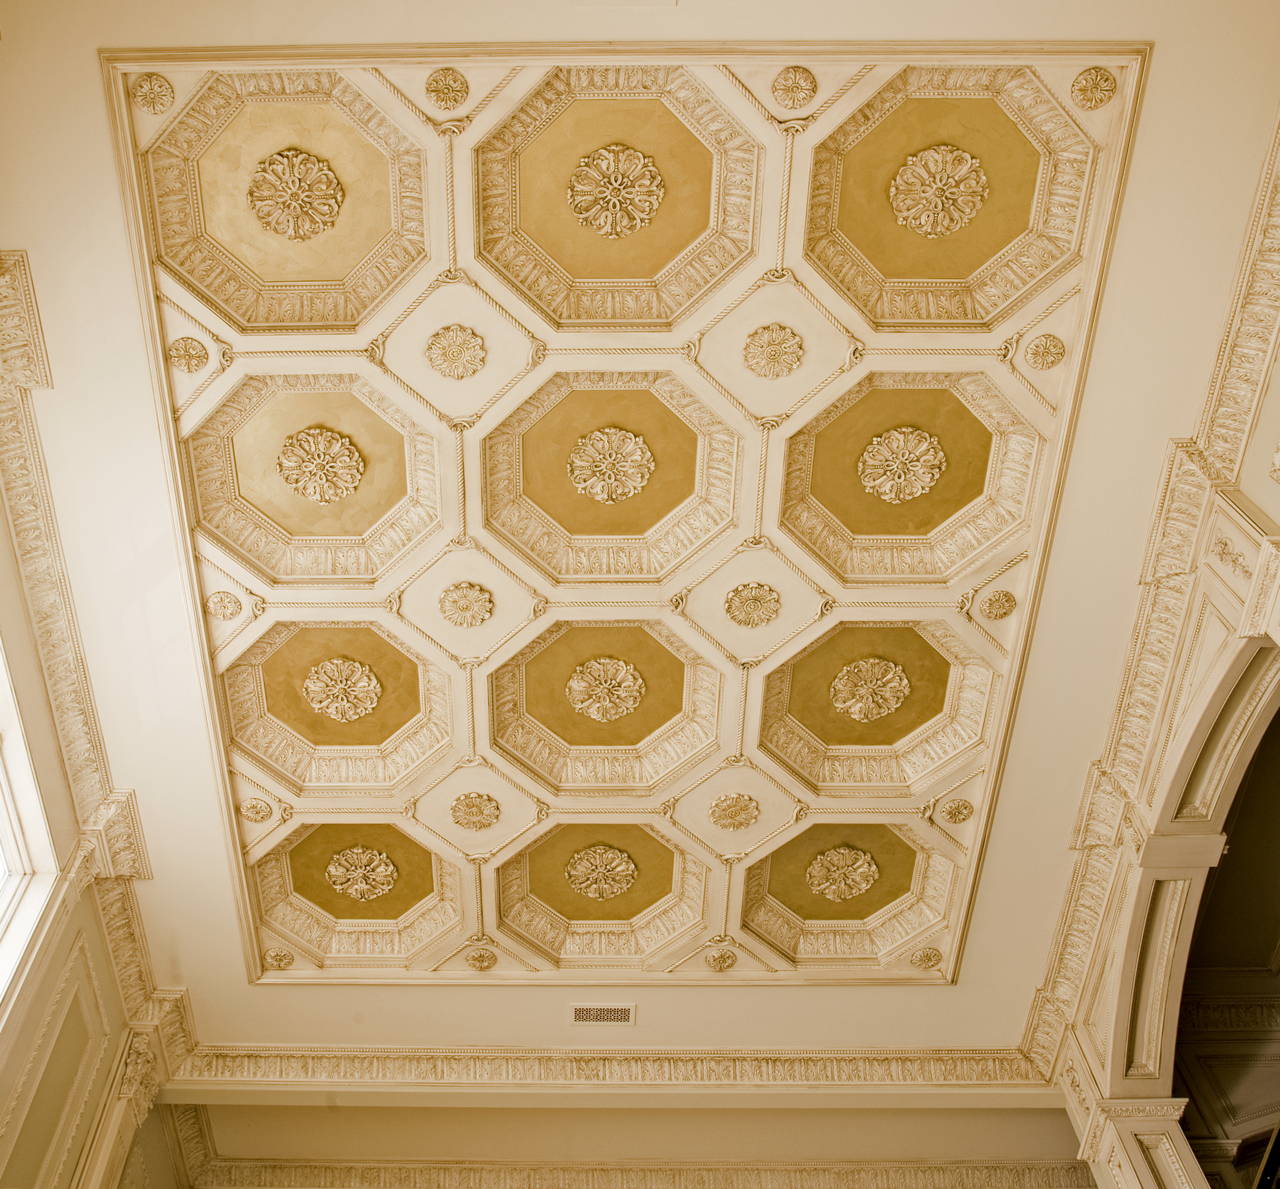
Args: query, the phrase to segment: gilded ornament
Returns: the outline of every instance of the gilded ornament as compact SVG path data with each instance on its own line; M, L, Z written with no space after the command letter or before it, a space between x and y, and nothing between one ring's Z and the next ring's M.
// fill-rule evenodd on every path
M569 204L580 224L609 239L619 239L640 230L652 221L665 195L663 180L652 158L623 143L611 143L581 158L578 167L571 176L567 194Z
M301 689L308 703L315 712L324 714L338 722L352 722L372 712L379 701L382 691L381 684L368 665L347 658L334 657L311 668Z
M426 356L431 367L438 373L450 379L461 380L476 375L486 363L486 352L483 339L473 328L459 324L453 324L442 327L431 335L426 348Z
M757 627L771 622L779 614L781 602L779 592L770 585L757 582L747 582L734 587L726 596L724 609L732 622L745 627Z
M1024 352L1024 357L1028 366L1036 370L1049 370L1062 362L1066 355L1066 346L1062 339L1053 334L1048 333L1037 336L1029 343Z
M270 804L262 798L253 797L240 802L238 809L239 813L242 818L251 823L261 823L269 819L272 815L272 810Z
M365 469L364 459L349 438L323 426L315 425L287 436L276 462L277 471L285 483L298 494L320 504L329 504L351 495L359 485Z
M833 902L847 901L868 891L879 877L878 867L871 854L847 845L841 845L819 853L806 868L805 879L810 891Z
M856 466L865 491L891 504L903 503L926 494L937 482L947 465L947 458L936 436L914 426L902 425L874 437L863 451Z
M911 964L915 967L922 970L932 970L939 966L944 958L941 951L934 947L925 947L915 952L910 959Z
M242 609L242 604L240 599L229 591L217 591L210 594L205 601L205 608L207 613L214 618L225 621L230 620L239 615Z
M1096 110L1111 101L1117 93L1118 85L1114 74L1106 68L1095 66L1081 71L1074 79L1071 86L1071 96L1076 105L1086 111Z
M1006 618L1016 609L1017 601L1012 592L1005 590L995 590L984 597L979 605L979 611L986 619L997 620Z
M458 70L452 67L441 67L431 72L425 83L425 93L432 103L441 110L448 111L455 109L465 102L469 94L469 85L464 75Z
M974 813L974 807L969 800L961 798L954 798L943 803L939 811L940 816L948 823L957 825L968 821Z
M475 627L481 625L492 616L494 604L492 593L486 588L474 583L462 581L450 585L442 591L438 603L443 618L452 625L460 627Z
M465 961L470 968L478 972L486 972L494 968L497 964L498 959L496 954L492 949L479 948L470 951L467 955Z
M572 855L565 867L565 878L574 892L596 900L607 900L622 894L631 887L638 873L635 863L627 853L612 846L597 844L579 851Z
M192 374L205 367L209 359L208 350L200 340L189 336L182 336L172 341L167 350L167 357L171 365L183 372Z
M817 96L817 79L810 70L802 66L793 65L784 68L775 76L771 88L774 99L780 106L788 110L797 110L807 105Z
M803 354L803 339L794 329L780 323L771 323L754 329L746 338L743 350L743 357L746 367L761 378L775 379L787 377L800 366Z
M283 236L293 241L305 241L335 226L345 196L343 188L328 161L295 147L279 150L260 161L251 179L248 191L248 202L264 229Z
M835 709L859 722L869 723L898 710L912 691L907 676L901 666L884 658L874 656L861 659L844 666L832 681L830 688L830 698Z
M487 829L496 823L501 815L501 806L497 799L487 794L473 792L459 795L451 804L451 816L454 823L462 828L475 831Z
M756 822L760 814L760 806L756 799L744 793L728 793L715 798L708 809L708 817L712 824L721 829L736 830L748 827Z
M706 953L705 958L706 965L715 972L725 972L736 966L738 959L736 952L730 949L715 949Z
M172 105L175 97L175 91L170 81L163 75L156 73L145 73L138 76L133 83L130 92L134 103L143 110L154 116L160 115Z
M393 890L398 877L398 870L387 854L360 845L333 854L325 870L325 878L334 890L357 901L371 901Z
M294 962L294 955L288 950L277 947L273 947L263 951L263 962L268 969L283 970L292 966Z
M952 234L967 225L977 214L989 193L987 177L978 159L953 145L938 144L908 157L890 184L889 200L898 223L927 238L938 238Z
M608 426L591 432L579 438L569 455L567 463L568 477L577 491L603 504L613 504L634 497L646 486L657 465L643 436L615 426Z
M597 657L576 666L565 687L566 697L575 711L598 722L611 722L632 712L638 707L645 693L645 683L639 672L629 663L613 657Z

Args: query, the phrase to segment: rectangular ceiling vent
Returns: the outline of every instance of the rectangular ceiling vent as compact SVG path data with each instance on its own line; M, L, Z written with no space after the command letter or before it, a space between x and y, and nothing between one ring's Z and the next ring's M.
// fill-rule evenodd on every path
M576 1025L588 1024L619 1025L632 1025L635 1021L636 1008L634 1004L579 1004L572 1006L572 1023Z

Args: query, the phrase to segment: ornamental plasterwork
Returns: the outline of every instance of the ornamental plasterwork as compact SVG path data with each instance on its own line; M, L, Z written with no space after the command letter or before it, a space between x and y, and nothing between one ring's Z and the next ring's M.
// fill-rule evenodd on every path
M950 235L969 224L979 212L989 193L987 176L978 159L954 145L937 144L909 156L889 185L888 198L898 222L921 236L932 239Z
M288 436L284 441L276 461L277 472L285 484L297 494L323 505L343 499L355 492L365 471L365 461L353 442L346 436L321 426L312 426Z
M1030 294L1077 259L1084 233L1083 210L1095 156L1094 146L1072 117L1028 66L977 66L967 65L909 66L899 71L817 146L814 153L805 236L805 255L877 328L990 328L1021 305ZM1039 172L1029 227L968 276L960 280L885 276L837 226L844 156L910 99L934 97L983 97L993 99L1046 159Z
M453 822L461 828L473 831L478 831L486 829L497 823L501 816L501 806L497 799L488 794L472 792L458 796L451 804L450 813Z
M427 254L424 200L425 153L372 101L336 71L320 69L211 73L181 112L143 154L142 179L155 230L157 255L162 266L242 331L267 331L303 328L354 329ZM267 276L211 230L200 190L210 151L233 133L235 119L248 109L301 103L330 108L335 127L355 124L362 138L386 159L391 200L385 235L368 237L369 249L362 259L328 278L292 279L287 271ZM342 186L324 159L325 146L312 143L305 150L286 142L279 153L265 159L262 178L254 183L256 199L246 199L258 162L241 175L239 203L248 203L286 252L297 252L302 241L314 237L319 244L342 232L328 230L339 216Z
M135 104L150 115L157 116L167 111L174 101L175 93L172 83L164 76L158 73L151 72L140 74L134 81L130 91L131 96Z
M828 968L834 965L863 966L878 972L891 963L903 977L919 977L920 972L906 960L911 946L932 935L945 920L958 871L952 860L926 846L924 836L902 824L893 829L919 852L911 883L903 894L863 919L802 918L770 894L770 859L752 864L745 873L742 913L743 928L765 942L795 968ZM833 885L842 894L866 880L868 870L851 861L849 883ZM857 847L836 847L860 854L867 855ZM847 900L830 900L833 906L855 900L853 895ZM827 898L816 892L820 902Z
M1066 347L1062 339L1053 334L1045 333L1031 340L1024 351L1024 357L1028 366L1036 370L1048 370L1054 368L1064 360L1066 355Z
M781 610L781 596L775 588L767 584L758 582L749 582L737 585L729 591L725 598L725 613L731 621L743 627L758 627L772 622Z
M438 601L440 613L447 622L458 627L478 627L493 615L494 601L491 591L479 584L463 581L451 584L442 591Z
M685 666L681 710L636 745L576 746L568 744L527 712L524 682L524 665L575 625L562 622L549 629L496 669L490 678L492 743L501 753L553 790L593 796L624 789L637 791L657 786L713 750L717 736L721 682L718 672L658 621L592 621L592 626L642 627Z
M311 709L338 722L352 722L370 713L377 707L383 687L369 666L349 658L333 657L311 668L303 684L302 693Z
M653 158L630 146L615 142L597 149L581 158L569 180L567 197L570 207L579 223L607 239L624 238L649 225L656 214L665 196L665 185Z
M427 98L440 110L451 111L462 105L468 99L470 88L465 76L454 67L442 67L433 70L426 80L424 87Z
M780 323L772 323L756 328L748 334L743 347L743 362L748 369L763 379L781 379L791 374L801 365L804 349L802 338L794 329Z
M498 959L495 952L486 948L478 948L468 952L465 961L470 968L479 973L487 972L497 965Z
M433 860L434 889L393 920L364 917L339 918L321 909L293 887L286 844L275 848L251 869L265 926L316 965L347 971L354 967L405 969L433 952L442 957L457 946L456 932L461 922L462 879L455 865ZM356 904L369 903L371 912L377 910L378 901L404 876L384 853L372 848L358 846L337 853L323 874L335 891L346 894L333 880L360 892L352 898ZM303 825L293 836L300 839L311 828Z
M639 872L632 857L618 848L605 845L595 845L574 853L566 863L564 874L569 887L578 894L596 900L608 900L623 894L632 886Z
M176 369L188 374L193 374L206 366L209 360L208 350L200 340L189 336L183 336L173 340L169 345L166 354L169 361Z
M943 957L941 951L934 947L925 947L912 954L911 963L914 967L923 970L933 970L941 964Z
M242 380L183 441L190 461L198 525L218 542L265 573L279 580L319 577L369 578L379 573L438 524L439 503L436 446L430 431L411 419L354 374L254 374ZM294 536L245 497L238 479L234 437L274 400L304 393L351 394L404 439L406 491L388 514L378 517L365 532L343 537ZM337 471L337 483L327 480L335 495L361 473L351 464ZM349 492L336 503L352 498Z
M607 426L580 437L569 454L566 465L570 481L578 492L600 503L613 504L632 498L643 490L656 469L655 460L643 436L616 426Z
M443 327L433 333L427 343L426 352L428 363L437 373L450 379L461 380L469 378L479 373L486 361L486 351L483 338L472 328L461 324L452 324Z
M497 874L499 930L560 969L634 967L694 936L704 925L703 906L708 876L706 869L685 852L674 850L673 890L627 920L573 920L547 908L532 890L526 852L502 864ZM607 863L602 879L606 890L636 878L619 859L621 872L614 872ZM583 905L609 902L583 894ZM602 845L601 849L615 852L629 860L624 851ZM596 872L595 863L588 865L592 873Z
M750 795L741 793L727 793L716 797L708 808L708 817L712 824L720 829L737 830L746 828L754 824L760 816L760 806L758 801Z
M987 376L981 373L917 373L879 372L864 376L848 393L828 406L788 440L782 496L782 527L844 582L884 580L900 577L951 577L984 556L1026 522L1043 439ZM947 389L991 432L991 449L984 492L925 536L856 535L811 494L816 436L869 392L896 389Z
M888 430L872 439L858 459L857 472L865 490L888 503L897 504L918 498L928 493L937 482L947 465L947 459L938 438L916 427L905 425Z
M233 619L242 612L242 601L235 595L227 591L214 591L205 599L205 609L210 616L218 620L227 621Z
M865 851L844 844L817 854L805 869L805 883L813 894L835 902L843 902L869 891L879 877L879 870L872 855Z
M614 577L638 578L662 576L729 524L733 515L739 451L738 437L670 372L584 372L560 373L552 377L485 438L483 449L483 498L486 523L500 537L558 580L604 581ZM699 435L693 495L639 536L605 535L594 537L569 532L524 493L521 436L571 393L585 391L648 391ZM634 462L629 484L647 470L642 453Z
M263 952L263 962L268 969L279 970L287 969L293 965L295 960L294 955L287 950L278 947L269 948Z
M721 948L713 950L707 952L704 959L708 968L715 972L720 973L726 972L736 966L738 959L736 951Z
M941 712L891 744L868 746L826 743L789 714L792 665L825 642L829 632L765 675L760 740L762 749L813 789L840 797L907 796L957 757L979 747L987 738L989 705L997 686L995 673L944 621L911 621L910 626L952 666Z
M551 69L517 109L482 140L476 151L479 256L558 328L600 326L621 329L657 329L667 327L744 261L754 248L760 148L745 127L691 72L680 66L627 64L570 66ZM520 154L576 101L639 97L658 97L710 152L712 161L711 225L650 277L618 279L574 275L524 229L525 212L519 201ZM643 162L615 151L612 144L600 147L609 159L607 172L590 163L596 152L574 174L583 179L580 215L596 220L596 230L636 228L643 217L653 218L671 178L660 179ZM613 186L600 186L598 177L611 178L619 174L617 218L608 205ZM660 212L653 231L663 225Z
M293 241L305 241L332 229L336 223L345 198L345 192L329 162L302 149L290 147L271 154L259 162L249 181L248 192L249 204L263 228Z
M777 73L771 85L771 92L776 102L783 108L793 111L805 107L817 96L817 82L813 73L804 66L793 65L784 68Z
M417 712L385 742L376 746L316 745L308 742L268 710L261 665L300 630L319 628L350 628L351 622L282 622L265 631L222 675L233 743L258 759L303 795L335 787L366 794L397 783L441 748L450 736L450 710L447 678L441 668L418 657L400 641L390 637L375 624L359 624L382 635L387 642L418 665L419 698Z
M869 723L893 713L901 707L911 692L910 682L902 666L881 657L866 657L845 665L832 680L830 688L831 703L836 710L859 722Z
M645 693L645 682L636 668L628 662L612 657L596 657L576 666L565 687L565 697L576 712L601 723L612 722L629 714L638 708Z
M1116 95L1118 88L1117 80L1112 72L1104 67L1094 66L1081 71L1072 82L1071 89L1072 100L1085 111L1093 111L1110 102Z
M373 900L388 893L394 888L399 874L398 869L386 853L362 846L355 846L333 854L325 869L325 879L334 890L355 900L363 902Z
M953 798L943 803L938 811L943 820L951 824L962 824L970 819L974 812L974 805L965 798Z
M1007 590L1000 589L991 592L984 597L979 604L979 611L986 619L999 620L1006 618L1013 613L1017 606L1017 600L1013 593Z
M271 818L273 814L270 804L262 798L248 798L241 802L238 808L239 814L244 820L254 824L259 824Z

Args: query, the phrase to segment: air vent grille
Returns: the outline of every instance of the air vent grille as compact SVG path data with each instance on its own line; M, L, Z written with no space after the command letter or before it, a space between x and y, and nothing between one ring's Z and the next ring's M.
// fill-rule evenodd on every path
M572 1023L580 1024L632 1025L635 1020L635 1004L579 1004L572 1007Z

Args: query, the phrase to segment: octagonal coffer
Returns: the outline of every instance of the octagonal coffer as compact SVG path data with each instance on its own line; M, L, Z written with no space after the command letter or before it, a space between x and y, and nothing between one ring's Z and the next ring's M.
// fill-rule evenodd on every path
M490 677L493 743L504 754L554 791L586 795L648 792L678 774L715 747L721 683L719 673L661 623L642 621L596 621L557 623L496 670Z
M483 493L485 519L490 529L554 579L568 581L661 577L732 523L739 450L738 437L669 372L582 372L560 373L546 382L484 440Z
M1078 257L1084 231L1084 210L1095 154L1093 143L1030 68L962 66L905 68L816 147L814 156L805 238L805 257L878 329L990 329Z
M788 440L780 517L783 528L845 583L953 579L1027 524L1043 440L985 373L870 373Z
M405 967L462 923L460 873L396 826L382 823L347 822L298 825L285 839L253 867L252 874L264 924L317 965L326 968Z
M448 685L443 673L375 624L346 622L285 622L268 629L226 672L223 679L233 742L302 792L340 790L379 792L396 786L443 747L449 736Z
M861 823L814 824L772 850L745 870L742 912L743 927L798 967L865 965L879 967L887 965L944 922L956 870L953 861L928 849L923 836L908 825Z
M702 865L642 824L605 822L558 825L499 867L497 874L499 923L501 931L560 967L613 965L634 966L702 925L707 871Z
M425 154L370 99L333 70L213 74L154 145L144 153L144 178L159 263L239 330L354 329L427 255L424 216Z
M270 579L279 582L375 578L422 537L439 526L436 446L430 435L356 375L253 375L242 380L186 440L200 527Z
M476 148L478 257L557 328L665 329L675 322L753 253L756 233L759 144L690 70L675 66L623 65L558 67Z
M815 791L837 796L911 796L960 758L983 744L996 677L989 667L945 621L911 622L847 622L831 629L766 676L760 738L762 749Z

